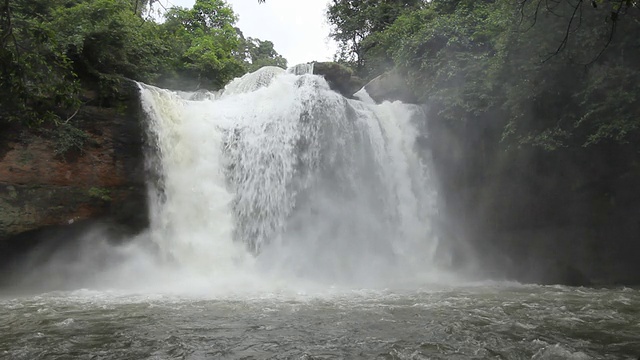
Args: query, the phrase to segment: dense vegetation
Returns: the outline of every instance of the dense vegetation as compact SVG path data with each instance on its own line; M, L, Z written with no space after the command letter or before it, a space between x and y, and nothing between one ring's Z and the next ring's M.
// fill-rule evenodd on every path
M158 2L145 0L3 0L0 6L0 124L19 123L31 126L45 124L50 127L69 128L69 121L88 98L82 95L88 90L98 91L98 99L104 100L114 95L119 81L124 77L149 83L178 88L220 88L231 79L262 65L286 66L286 61L275 51L271 42L246 37L234 26L237 18L228 4L221 0L197 0L192 9L178 8L163 9L162 16L153 11L162 5Z
M521 263L533 256L542 256L532 249L546 247L546 257L567 256L571 249L593 255L592 262L604 261L596 265L575 265L582 268L602 266L616 256L623 259L630 252L640 250L636 240L640 226L633 214L639 212L640 189L640 2L624 0L484 0L380 0L333 0L327 11L333 37L340 45L339 60L352 65L362 77L370 78L392 69L404 75L413 97L428 106L432 150L437 163L448 210L463 234L450 236L467 238L488 253L499 248L511 253ZM548 231L534 242L561 238L562 244L548 245L528 243L523 233ZM567 236L558 236L560 229L570 229Z
M371 77L396 66L410 79L409 84L419 99L438 105L444 117L459 120L498 110L509 120L504 129L504 137L551 150L572 145L591 145L606 139L622 142L630 142L637 138L640 122L634 107L640 81L640 36L640 10L633 1L535 1L484 1L438 0L427 2L416 0L388 1L335 0L326 13L334 29L333 36L340 44L339 60L353 64L363 76Z

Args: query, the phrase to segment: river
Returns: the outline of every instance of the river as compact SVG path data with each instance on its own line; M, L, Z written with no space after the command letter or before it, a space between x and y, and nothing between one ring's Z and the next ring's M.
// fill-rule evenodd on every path
M605 289L529 286L513 284L486 283L466 286L407 290L342 290L328 288L316 293L267 292L210 298L200 295L139 294L84 290L0 299L0 358L33 360L38 359L636 359L640 353L640 291L627 288Z

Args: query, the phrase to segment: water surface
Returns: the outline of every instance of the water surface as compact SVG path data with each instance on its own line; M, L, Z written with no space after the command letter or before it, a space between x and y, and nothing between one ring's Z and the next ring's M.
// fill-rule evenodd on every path
M640 291L632 289L597 289L494 284L479 286L403 291L328 291L323 295L314 294L270 293L214 298L153 294L125 294L117 292L84 290L71 292L58 292L0 300L0 357L8 359L426 359L637 359L640 354Z

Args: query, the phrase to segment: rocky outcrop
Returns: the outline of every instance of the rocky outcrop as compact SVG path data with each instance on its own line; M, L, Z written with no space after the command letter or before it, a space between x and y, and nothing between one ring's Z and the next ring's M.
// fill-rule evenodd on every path
M314 62L313 74L323 76L329 85L331 89L339 93L348 98L352 98L354 93L361 89L364 84L363 80L353 74L353 70L343 65L333 62Z
M99 219L120 224L135 232L147 225L146 195L144 177L143 142L143 131L139 118L139 95L135 83L125 81L117 99L112 99L107 106L83 106L73 119L74 129L81 130L74 135L82 137L82 149L72 148L64 152L59 150L69 145L63 142L74 141L58 130L36 130L16 127L4 130L0 135L0 233L0 243L23 233L27 233L51 226L66 226L91 219Z
M367 83L362 79L355 75L352 69L344 65L334 62L313 62L313 74L323 76L329 85L331 89L339 93L348 98L353 98L355 93L364 87L368 94L376 103L380 103L384 101L394 101L398 100L407 103L415 103L418 101L408 87L407 82L398 70L391 70L373 79Z
M394 69L383 74L373 79L364 86L365 89L371 98L378 103L385 101L394 101L398 100L407 103L415 103L418 101L408 87L407 82L400 72Z

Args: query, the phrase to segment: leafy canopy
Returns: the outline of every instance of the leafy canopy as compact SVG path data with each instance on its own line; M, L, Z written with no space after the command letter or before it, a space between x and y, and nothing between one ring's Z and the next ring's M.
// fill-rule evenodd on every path
M591 146L602 141L628 143L640 141L640 119L636 105L640 92L640 68L637 64L640 54L639 22L640 10L636 1L554 1L534 0L508 1L436 0L414 4L397 1L388 3L398 9L388 22L365 0L334 0L326 14L334 29L331 36L342 45L339 57L354 64L361 74L369 78L394 67L405 74L409 86L418 99L431 105L441 117L452 122L485 121L502 129L502 141L509 146L531 146L552 150L568 147Z
M286 66L286 61L274 50L272 42L255 39L245 39L235 25L237 18L228 4L222 0L197 0L191 9L175 7L167 10L161 23L150 16L155 0L3 0L0 4L0 123L19 123L31 125L68 123L83 103L80 96L81 88L96 87L101 99L114 95L119 78L124 77L149 83L188 89L222 87L230 80L262 65Z

